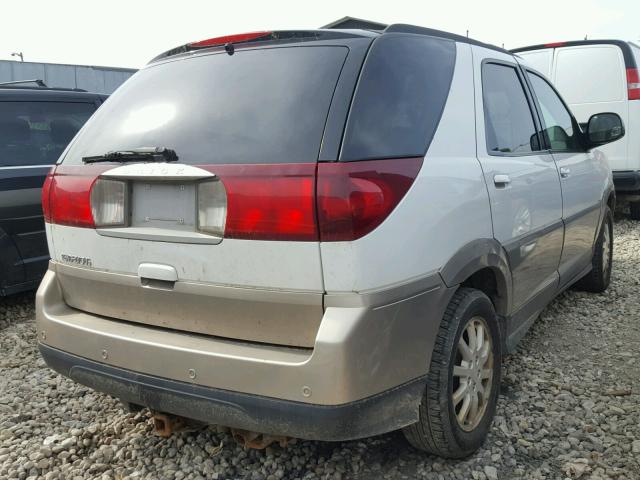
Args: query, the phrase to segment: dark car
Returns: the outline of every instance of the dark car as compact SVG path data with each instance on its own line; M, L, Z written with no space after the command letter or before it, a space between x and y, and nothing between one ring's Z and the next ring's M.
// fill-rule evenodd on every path
M41 206L41 189L48 171L77 132L108 96L76 90L49 88L39 81L35 81L31 87L26 83L14 83L0 84L0 296L36 288L46 270L49 257Z

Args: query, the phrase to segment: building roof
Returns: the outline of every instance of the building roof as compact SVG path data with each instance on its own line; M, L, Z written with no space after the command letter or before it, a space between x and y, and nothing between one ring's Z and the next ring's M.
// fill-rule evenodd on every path
M353 29L376 30L384 30L388 25L383 23L347 16L340 19L319 28L326 29Z

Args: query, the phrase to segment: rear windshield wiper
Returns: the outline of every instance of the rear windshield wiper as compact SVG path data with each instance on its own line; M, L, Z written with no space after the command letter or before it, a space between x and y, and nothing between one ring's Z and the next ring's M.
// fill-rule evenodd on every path
M103 155L82 157L82 160L84 164L106 162L117 162L122 163L138 161L153 162L173 162L178 161L178 156L174 150L162 147L143 147L141 148L127 150L111 151Z

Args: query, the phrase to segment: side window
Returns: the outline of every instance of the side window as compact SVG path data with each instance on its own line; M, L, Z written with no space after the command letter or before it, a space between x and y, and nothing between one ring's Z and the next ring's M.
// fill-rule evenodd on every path
M528 75L540 107L545 126L543 132L548 144L553 151L580 151L584 150L581 141L581 133L578 126L560 98L547 81L535 73L529 72Z
M2 103L0 110L0 166L19 166L53 164L77 132L94 112L96 107L93 103L35 102L23 102L11 101Z
M509 153L524 154L539 150L539 143L531 109L527 100L524 89L516 68L499 64L487 63L482 66L482 81L485 125L487 148L489 154Z

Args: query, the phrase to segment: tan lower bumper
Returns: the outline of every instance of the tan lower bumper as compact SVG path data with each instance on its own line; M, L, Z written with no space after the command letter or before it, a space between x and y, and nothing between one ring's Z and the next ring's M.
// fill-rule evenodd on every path
M313 349L301 349L235 341L174 331L106 318L73 309L66 305L54 271L49 269L38 291L36 303L38 339L42 344L91 360L141 373L203 386L319 405L338 405L362 399L390 389L424 375L427 371L434 339L449 291L441 285L432 286L403 300L377 306L327 307ZM338 302L350 305L360 303L346 297Z

